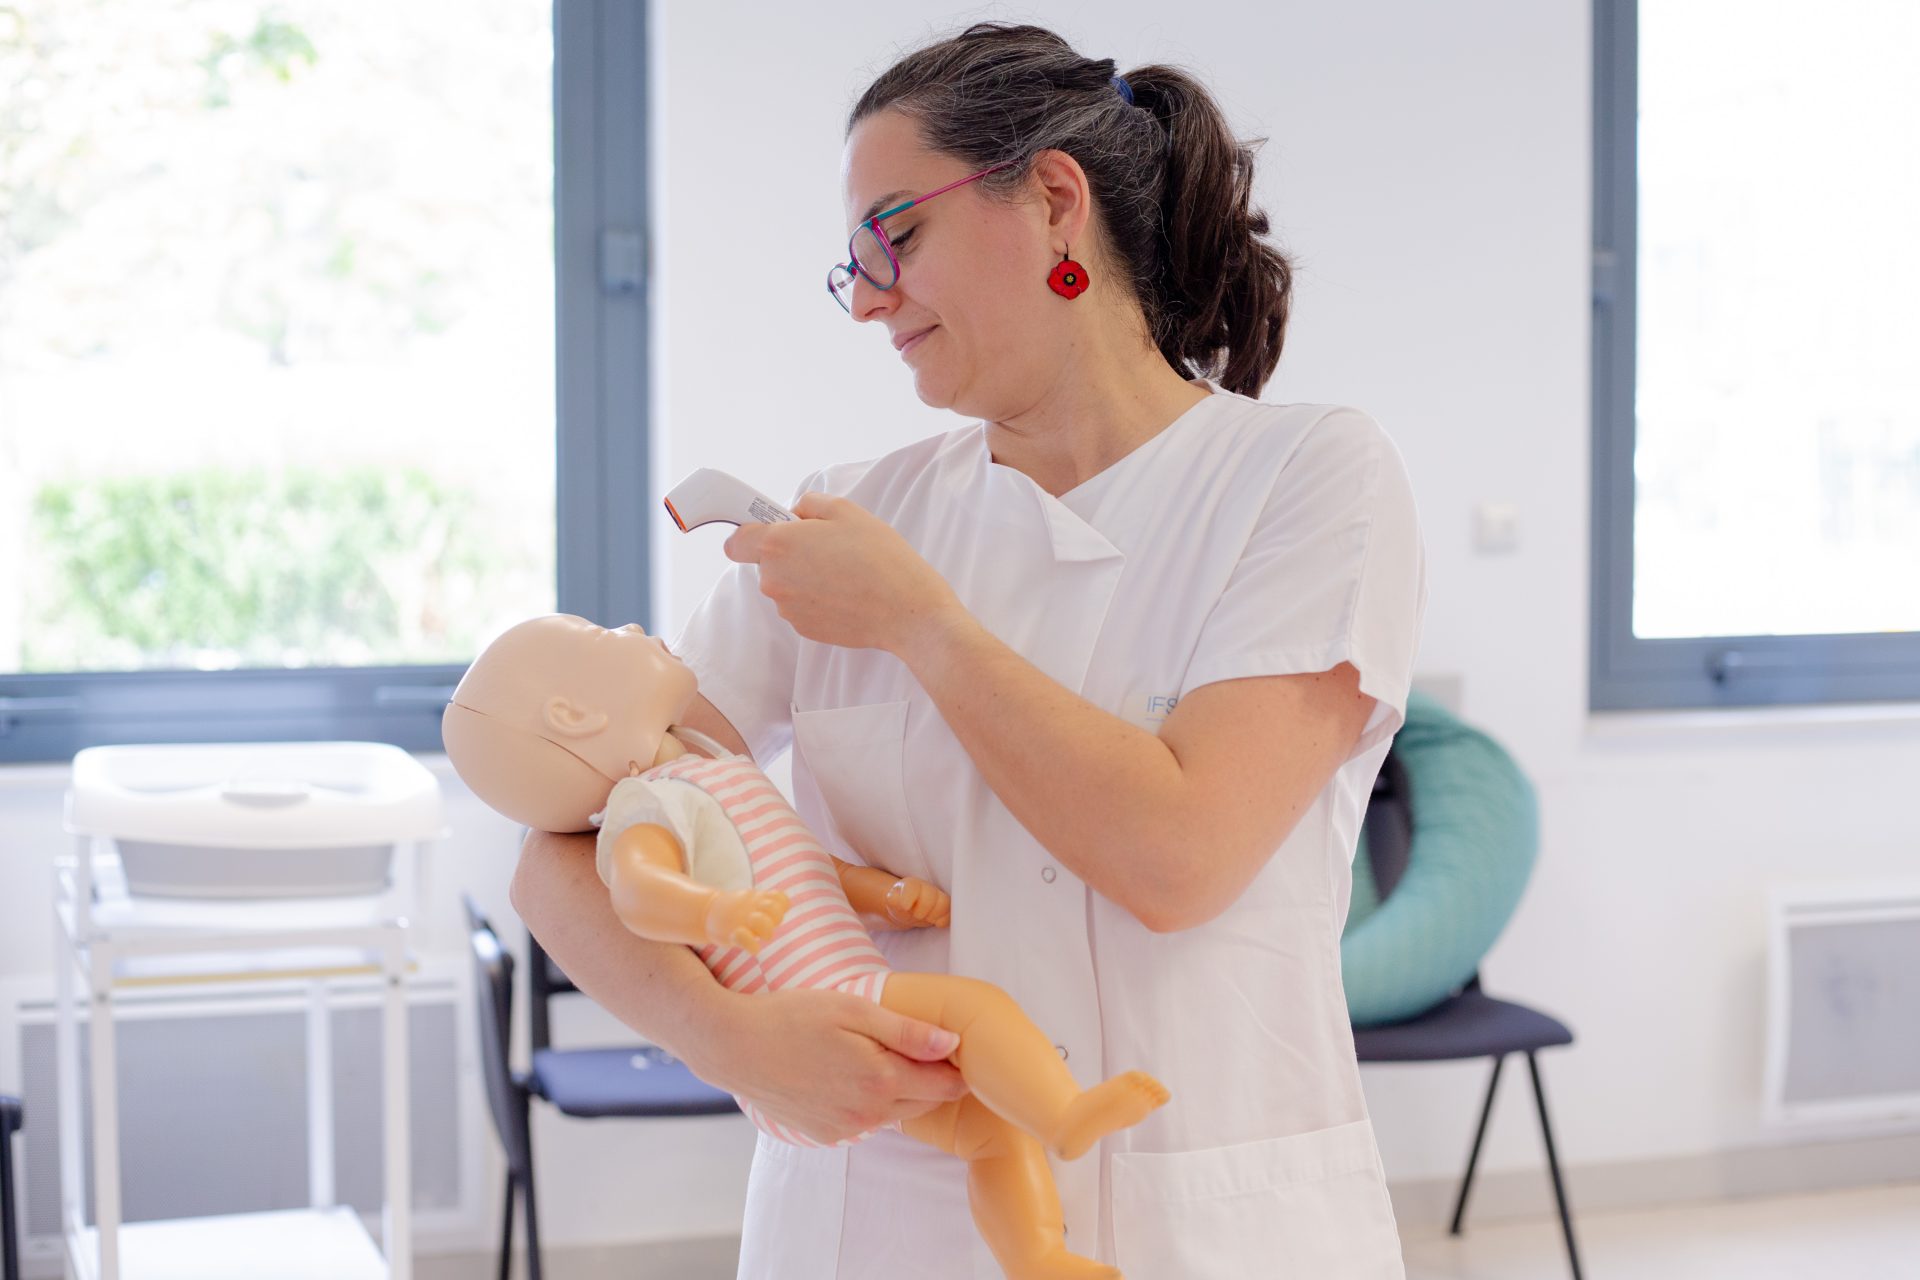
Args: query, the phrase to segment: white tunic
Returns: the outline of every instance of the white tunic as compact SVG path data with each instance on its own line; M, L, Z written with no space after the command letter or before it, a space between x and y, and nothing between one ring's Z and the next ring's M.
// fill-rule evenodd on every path
M1121 1267L1134 1280L1243 1280L1252 1275L1389 1280L1402 1276L1398 1239L1359 1080L1338 967L1353 856L1370 788L1403 715L1426 597L1424 555L1411 491L1399 451L1367 415L1349 408L1266 403L1214 390L1146 444L1059 498L990 456L983 423L959 428L871 462L828 468L801 487L846 496L886 520L941 573L980 623L1056 681L1126 721L1153 732L1187 691L1224 679L1322 671L1350 661L1377 705L1357 747L1239 899L1209 924L1157 935L1060 866L993 795L925 692L893 655L800 640L759 591L755 566L731 566L672 647L763 764L793 743L797 810L840 856L931 880L953 895L952 929L880 934L881 947L896 968L956 972L1001 984L1054 1039L1083 1085L1128 1068L1150 1071L1171 1088L1171 1103L1075 1163L1054 1163L1072 1246ZM800 1150L762 1138L750 1183L740 1276L754 1280L971 1280L999 1275L970 1224L961 1162L890 1132L848 1150Z

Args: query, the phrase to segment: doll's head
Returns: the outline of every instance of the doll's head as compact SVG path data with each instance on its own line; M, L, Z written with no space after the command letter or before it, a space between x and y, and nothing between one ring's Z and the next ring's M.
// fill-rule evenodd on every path
M453 768L478 797L497 812L542 831L570 832L590 829L589 816L602 808L615 781L653 766L668 728L683 715L697 690L693 673L636 624L610 630L573 615L550 614L515 625L488 645L466 672L443 716L443 742Z

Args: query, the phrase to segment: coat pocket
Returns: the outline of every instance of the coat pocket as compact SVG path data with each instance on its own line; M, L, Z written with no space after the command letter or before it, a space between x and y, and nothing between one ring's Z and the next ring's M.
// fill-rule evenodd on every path
M912 824L905 785L903 757L909 703L904 700L811 711L793 710L792 721L796 748L795 793L803 815L840 856L901 875L927 875L925 859ZM808 812L808 785L815 790L826 812L826 830L822 830L818 815Z
M1112 1156L1111 1181L1115 1263L1139 1280L1247 1280L1251 1277L1298 1280L1404 1280L1398 1236L1369 1121L1362 1120L1327 1129L1213 1149L1171 1153L1122 1152Z

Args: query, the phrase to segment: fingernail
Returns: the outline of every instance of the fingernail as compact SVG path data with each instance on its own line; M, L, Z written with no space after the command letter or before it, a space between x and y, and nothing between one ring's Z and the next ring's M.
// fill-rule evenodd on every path
M934 1051L944 1056L949 1056L960 1047L960 1038L956 1033L943 1029L936 1031L932 1039L932 1047Z

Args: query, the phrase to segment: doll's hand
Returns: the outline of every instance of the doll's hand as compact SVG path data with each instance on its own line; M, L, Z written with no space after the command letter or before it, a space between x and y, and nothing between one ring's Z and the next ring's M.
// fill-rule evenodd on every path
M885 902L887 918L899 928L947 927L950 922L951 897L932 883L908 876L896 882L887 893Z
M735 946L756 954L781 922L790 904L787 895L778 891L736 890L718 892L708 909L705 924L707 939L714 944Z

